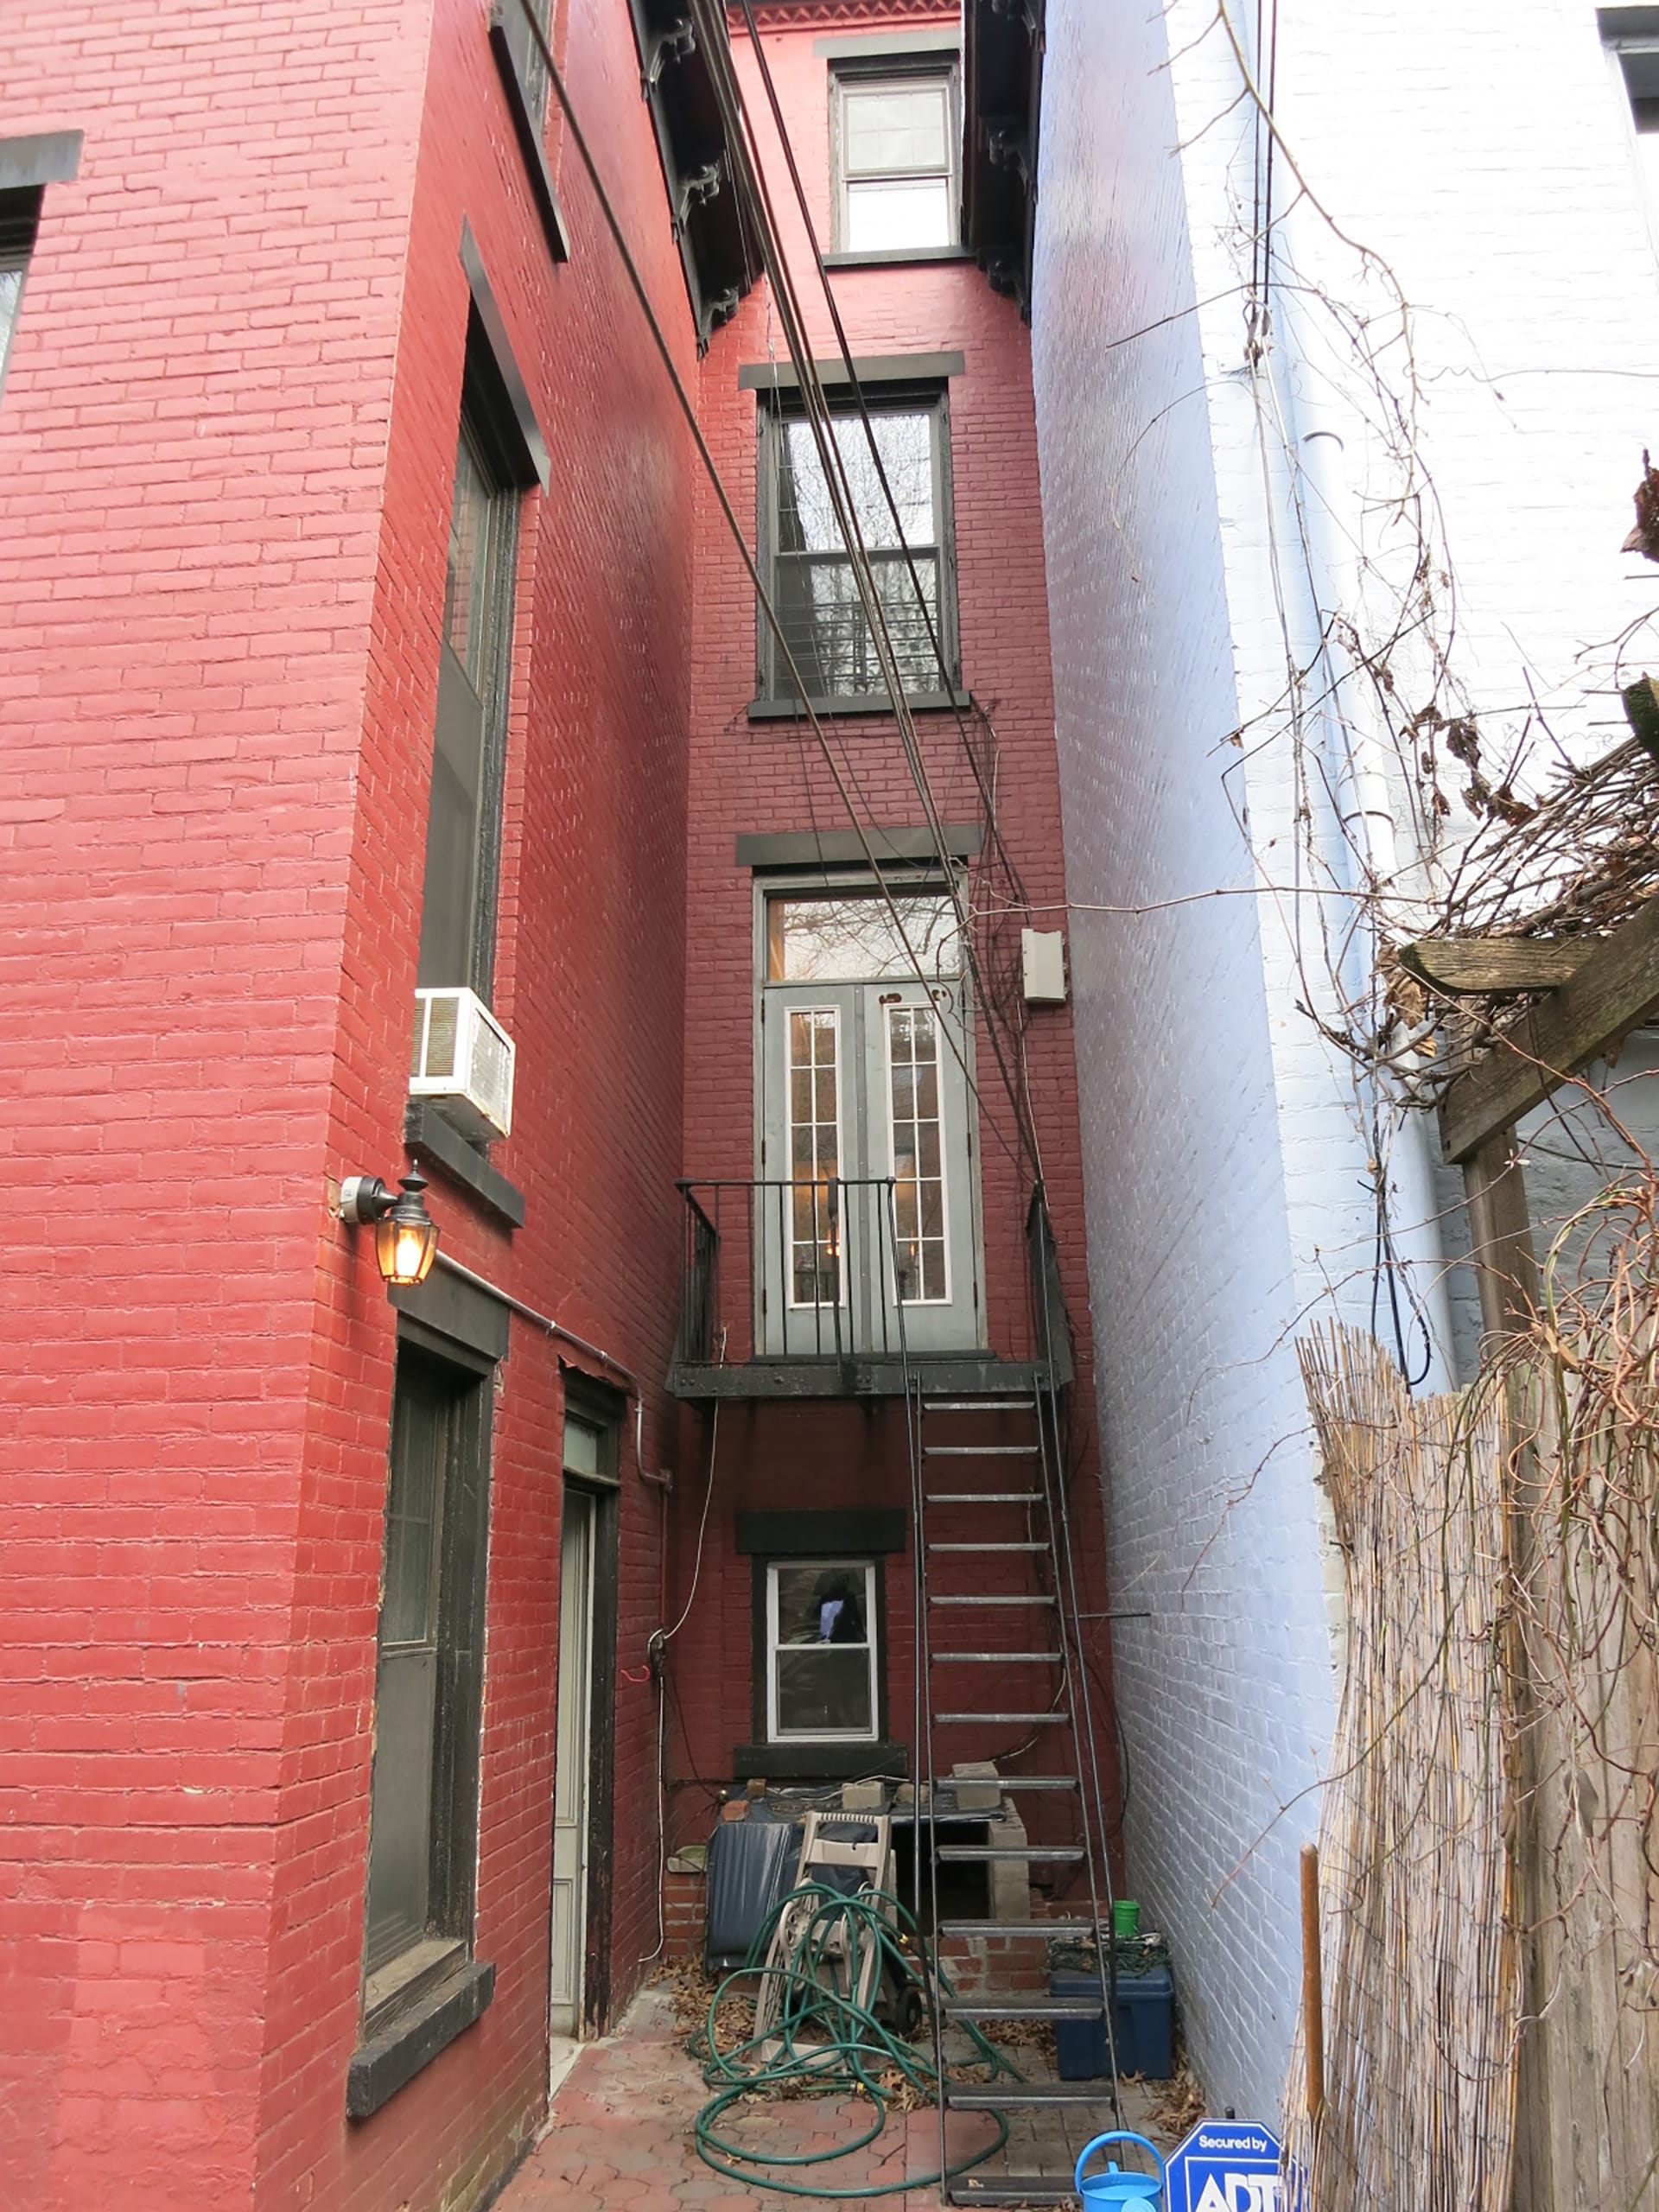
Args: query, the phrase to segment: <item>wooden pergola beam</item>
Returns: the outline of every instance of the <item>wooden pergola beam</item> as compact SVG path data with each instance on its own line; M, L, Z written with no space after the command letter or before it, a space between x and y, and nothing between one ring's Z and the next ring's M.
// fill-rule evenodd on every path
M1511 938L1427 938L1398 946L1400 965L1419 981L1448 995L1515 993L1555 988L1567 982L1596 946L1594 940L1559 943Z
M1447 1092L1439 1112L1442 1147L1447 1161L1462 1162L1541 1101L1577 1070L1600 1056L1659 1007L1659 896L1618 930L1592 948L1567 980L1497 1039L1489 1057L1455 1081Z

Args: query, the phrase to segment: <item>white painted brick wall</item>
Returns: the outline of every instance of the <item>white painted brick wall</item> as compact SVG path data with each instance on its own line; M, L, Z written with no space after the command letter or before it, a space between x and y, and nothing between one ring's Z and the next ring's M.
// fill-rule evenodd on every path
M1071 918L1115 1602L1154 1613L1118 1630L1116 1669L1131 1761L1130 1881L1173 1937L1190 2040L1214 2102L1272 2113L1283 2080L1297 1979L1294 1849L1312 1827L1333 1708L1324 1567L1293 1335L1319 1310L1371 1319L1373 1280L1365 1100L1297 1006L1324 964L1303 958L1319 910L1271 896ZM1241 754L1227 742L1284 684L1282 456L1263 441L1243 359L1240 213L1252 207L1254 125L1211 0L1176 0L1163 18L1128 0L1049 0L1033 347L1071 899L1132 907L1250 883L1252 861L1234 817L1245 804L1260 884L1289 880L1297 792L1283 747ZM1618 554L1643 442L1659 443L1659 276L1622 105L1588 8L1541 0L1446 10L1421 0L1281 0L1277 57L1280 121L1303 175L1345 231L1386 255L1414 305L1424 449L1444 511L1459 591L1459 666L1496 753L1539 696L1569 746L1592 754L1623 734L1605 663L1582 652L1659 599L1653 570ZM1418 1128L1395 1145L1395 1221L1444 1344L1458 1333L1439 1281L1446 1185ZM1303 272L1363 303L1369 294L1354 255L1304 211L1294 251ZM1376 551L1374 461L1356 422L1344 422L1357 531ZM1540 1210L1567 1200L1539 1162Z
M1217 2104L1274 2111L1293 2018L1296 1849L1313 1824L1313 1785L1332 1722L1332 1676L1304 1413L1290 1343L1297 1305L1269 1014L1254 901L1233 898L1132 918L1074 912L1071 936L1088 1162L1091 1265L1116 1605L1153 1612L1116 1631L1115 1673L1131 1764L1127 1835L1130 1885L1172 1939L1189 2042ZM1071 898L1134 906L1250 880L1250 861L1219 782L1218 741L1238 720L1222 545L1195 323L1181 319L1103 356L1112 338L1184 308L1192 298L1168 89L1148 10L1057 2L1049 11L1039 282L1033 334Z

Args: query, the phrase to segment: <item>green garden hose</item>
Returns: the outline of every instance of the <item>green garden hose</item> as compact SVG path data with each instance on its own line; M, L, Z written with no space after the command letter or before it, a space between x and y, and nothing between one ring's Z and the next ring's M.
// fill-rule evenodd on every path
M721 1980L709 2005L706 2024L692 2048L704 2061L704 2082L718 2092L696 2116L696 2142L700 2158L721 2177L791 2196L825 2201L870 2199L938 2184L977 2165L1002 2148L1008 2138L1007 2120L997 2113L997 2136L989 2145L939 2172L859 2186L785 2179L761 2169L819 2167L853 2156L877 2140L887 2123L889 2093L881 2083L894 2074L928 2101L937 2102L942 2088L933 2058L895 2033L836 1985L843 1961L855 1974L861 1941L874 1940L884 1972L891 1967L901 1994L913 1993L921 2016L933 1999L914 1922L892 1896L868 1889L850 1896L820 1885L804 1885L781 1902L757 1933L746 1965ZM789 2089L824 2095L862 2094L870 2100L874 2118L867 2130L832 2149L798 2154L752 2152L715 2133L728 2109L747 2097ZM791 1958L770 1972L777 2014L766 2030L722 2053L715 2039L715 2014L728 1993L747 1984L760 1996L767 1953L779 1918L806 1898L815 1903ZM1018 2071L972 2023L967 2025L976 2055L967 2063L988 2068L987 2081ZM935 1967L941 1991L951 1993L942 1968Z

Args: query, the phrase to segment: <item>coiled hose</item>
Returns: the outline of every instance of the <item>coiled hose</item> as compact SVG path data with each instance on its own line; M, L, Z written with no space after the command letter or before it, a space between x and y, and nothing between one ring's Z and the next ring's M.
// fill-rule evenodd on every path
M932 2000L921 1940L913 1920L893 1896L868 1888L852 1895L812 1884L793 1891L770 1914L750 1947L747 1963L720 1982L693 2050L704 2062L703 2079L717 2093L696 2115L695 2138L700 2158L722 2177L791 2196L830 2202L869 2199L939 2184L984 2162L1006 2145L1009 2126L999 2112L995 2139L943 2171L861 2185L781 2178L769 2169L804 2170L853 2157L879 2139L887 2123L893 2075L929 2102L938 2103L941 2085L933 2056L894 2032L834 1984L855 1972L862 1940L877 1943L882 1974L892 1970L901 2005L924 2019ZM862 2094L872 2104L872 2124L855 2138L830 2149L795 2154L751 2152L715 2132L728 2109L745 2097L798 2088L823 2095ZM748 1984L758 2000L770 1977L768 2028L723 2053L716 2042L715 2015L727 1993ZM766 1958L779 1919L810 1899L813 1910L791 1957L768 1969ZM976 2053L965 2064L987 2067L986 2081L1021 2078L1016 2068L970 2023L965 2024ZM941 1993L953 1993L942 1967L933 1968Z

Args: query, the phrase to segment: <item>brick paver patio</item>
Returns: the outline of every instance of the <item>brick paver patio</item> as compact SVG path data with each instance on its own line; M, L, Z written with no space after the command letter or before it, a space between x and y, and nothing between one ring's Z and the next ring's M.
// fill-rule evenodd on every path
M583 2048L555 2096L548 2130L498 2199L495 2212L758 2212L809 2201L724 2178L702 2162L693 2139L693 2119L710 2094L688 2053L667 1992L656 1987L641 1993L614 2036ZM728 2113L725 2125L732 2139L748 2147L787 2154L823 2149L855 2137L868 2126L868 2106L855 2099L760 2100ZM938 2164L937 2114L929 2109L891 2117L880 2139L863 2152L803 2176L817 2185L855 2186L931 2176ZM888 2212L939 2212L935 2186L896 2190L875 2201ZM967 2152L989 2139L994 2123L979 2114L957 2114L951 2120L953 2151ZM1125 2088L1126 2123L1145 2127L1146 2092L1136 2083Z

